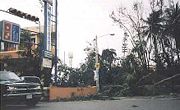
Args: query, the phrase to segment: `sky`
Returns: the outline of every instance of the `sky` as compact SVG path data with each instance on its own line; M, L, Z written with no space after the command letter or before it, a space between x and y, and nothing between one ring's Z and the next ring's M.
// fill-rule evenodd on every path
M98 39L98 43L99 53L101 54L103 49L112 48L116 50L118 56L122 56L121 50L122 44L123 32L117 24L113 23L112 19L109 16L113 10L117 10L121 6L130 6L133 0L58 0L58 53L58 57L67 64L69 65L69 57L68 59L69 54L73 55L72 64L73 67L79 67L79 64L84 62L86 55L84 49L88 46L88 42L92 42L96 35L98 37L105 35L105 36ZM11 7L15 8L22 11L39 17L41 21L41 24L43 24L43 14L41 6L38 0L0 0L0 9L6 10ZM37 26L39 25L34 23L30 21L7 14L0 12L0 20L6 20L20 24L22 28L24 27ZM113 33L116 35L112 36L106 35Z
M86 56L85 52L83 51L88 45L87 41L88 42L92 42L96 35L98 36L102 36L106 34L116 33L115 34L115 36L108 36L108 35L98 39L98 46L100 54L101 54L102 49L109 48L118 48L117 52L122 50L118 49L121 47L121 40L120 38L122 34L118 26L113 23L109 16L113 9L119 6L116 4L119 4L118 0L61 0L59 3L59 13L58 11L59 19L59 33L60 37L58 41L60 52L60 56L63 56L65 51L65 60L68 64L68 54L71 53L73 54L73 66L78 66L77 62L81 63L82 61L83 63Z

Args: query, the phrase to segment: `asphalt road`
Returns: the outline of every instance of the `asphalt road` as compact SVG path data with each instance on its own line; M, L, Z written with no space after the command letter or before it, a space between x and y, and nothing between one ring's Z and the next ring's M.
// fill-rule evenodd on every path
M24 105L8 105L6 109L3 110L180 110L180 99L170 98L124 98L119 100L104 100L106 101L101 100L83 101L62 102L40 102L37 106L33 107L28 107Z

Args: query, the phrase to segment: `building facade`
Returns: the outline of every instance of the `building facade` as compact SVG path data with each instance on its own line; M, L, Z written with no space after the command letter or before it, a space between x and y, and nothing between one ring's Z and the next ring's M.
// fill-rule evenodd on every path
M1 27L0 30L0 70L4 70L4 68L8 65L5 62L5 60L16 60L25 57L18 53L24 52L26 48L24 48L25 46L23 45L27 45L30 44L32 51L37 49L40 45L42 49L43 34L39 34L42 33L43 33L43 26L30 27L26 27L22 29L20 29L19 36L19 43L15 43L7 40L3 40L6 38L6 35L12 36L13 31L8 33L9 32L4 32L7 31L2 29L3 26L0 26ZM52 54L54 54L54 44L52 41L52 49ZM26 37L28 36L29 39L28 40L24 37ZM54 36L53 36L52 39L53 42L54 40ZM53 35L55 34L52 32L52 36ZM55 28L52 28L52 31L54 30L53 29ZM51 26L53 27L55 26ZM26 35L27 33L28 35ZM5 38L2 38L3 37ZM27 40L24 40L25 39Z

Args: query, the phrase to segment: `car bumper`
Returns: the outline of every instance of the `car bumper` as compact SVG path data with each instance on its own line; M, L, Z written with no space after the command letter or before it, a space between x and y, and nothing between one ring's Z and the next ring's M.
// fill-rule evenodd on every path
M35 92L31 93L18 93L20 94L15 93L7 94L3 94L3 97L10 97L13 96L11 97L16 96L21 96L32 95L39 96L40 95L41 97L42 93L40 92Z
M24 103L28 100L32 100L39 101L41 99L42 95L42 93L40 92L36 92L32 93L28 93L16 94L3 94L2 101L6 103Z

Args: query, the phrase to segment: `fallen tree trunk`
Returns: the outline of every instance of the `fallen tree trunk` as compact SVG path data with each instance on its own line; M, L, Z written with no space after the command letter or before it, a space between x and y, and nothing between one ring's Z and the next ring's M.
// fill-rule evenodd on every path
M174 75L170 77L164 79L154 84L154 86L156 86L168 81L173 79L176 78L180 77L180 74L175 74L177 75Z

